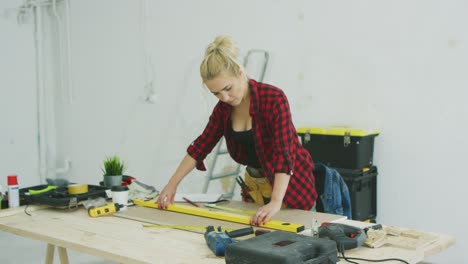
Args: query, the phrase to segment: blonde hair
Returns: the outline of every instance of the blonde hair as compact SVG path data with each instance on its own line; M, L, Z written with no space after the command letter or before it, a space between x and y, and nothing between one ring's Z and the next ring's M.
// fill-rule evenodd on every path
M237 77L240 73L242 67L237 61L238 54L238 50L231 36L225 35L218 35L214 40L206 49L204 58L200 66L200 73L203 81L211 80L217 77L221 73L227 73Z

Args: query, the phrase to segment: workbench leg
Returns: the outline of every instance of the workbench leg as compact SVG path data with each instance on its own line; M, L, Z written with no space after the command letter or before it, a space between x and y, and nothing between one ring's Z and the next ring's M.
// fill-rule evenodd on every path
M66 248L62 247L58 247L58 251L60 259L60 263L63 264L69 264L69 261Z
M46 258L45 263L48 264L53 264L54 252L55 246L51 244L48 244L47 247Z

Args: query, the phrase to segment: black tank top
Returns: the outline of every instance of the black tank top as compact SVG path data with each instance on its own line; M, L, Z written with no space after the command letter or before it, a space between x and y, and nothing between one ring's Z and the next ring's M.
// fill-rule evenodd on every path
M232 130L232 135L234 140L238 143L246 148L247 153L247 165L250 167L257 168L261 168L255 149L254 144L254 140L252 130L242 131L236 131Z

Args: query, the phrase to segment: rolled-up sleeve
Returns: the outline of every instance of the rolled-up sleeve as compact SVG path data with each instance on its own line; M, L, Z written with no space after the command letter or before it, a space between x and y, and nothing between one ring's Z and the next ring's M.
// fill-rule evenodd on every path
M224 130L224 116L219 103L215 107L203 132L203 133L192 142L187 149L187 153L193 158L197 161L196 169L206 171L206 169L203 161L206 157L212 150L219 140L223 134Z
M272 121L273 126L274 142L273 164L275 173L279 172L286 173L292 176L293 174L293 168L296 152L294 148L294 138L296 135L295 129L293 125L289 105L286 96L283 94L278 97L273 108Z

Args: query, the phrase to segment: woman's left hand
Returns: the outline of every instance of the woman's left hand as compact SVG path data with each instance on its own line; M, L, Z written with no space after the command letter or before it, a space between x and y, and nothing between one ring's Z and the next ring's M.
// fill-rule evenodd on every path
M250 221L250 224L258 226L259 225L263 225L267 223L271 218L273 216L280 211L282 205L282 201L274 201L272 200L267 204L263 206L258 209L255 215L253 215Z

